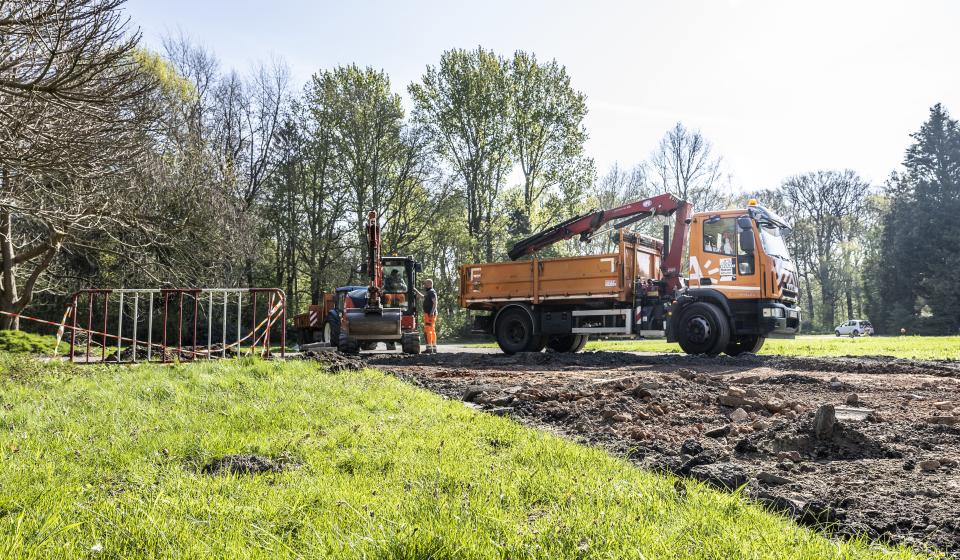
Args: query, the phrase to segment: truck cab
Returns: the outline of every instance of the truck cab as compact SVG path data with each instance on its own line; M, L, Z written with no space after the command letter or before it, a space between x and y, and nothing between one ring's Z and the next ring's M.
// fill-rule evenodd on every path
M679 294L672 307L667 335L668 340L678 342L687 353L725 353L733 355L758 351L766 337L791 337L800 331L800 315L796 269L783 238L790 228L785 220L751 200L746 209L696 213L690 220L688 284Z

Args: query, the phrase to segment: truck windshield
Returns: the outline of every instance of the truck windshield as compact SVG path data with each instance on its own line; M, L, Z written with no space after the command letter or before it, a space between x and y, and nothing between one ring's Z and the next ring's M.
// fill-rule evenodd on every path
M783 236L783 228L775 224L768 222L758 222L762 244L766 254L770 256L778 257L782 259L789 260L789 252L786 246Z

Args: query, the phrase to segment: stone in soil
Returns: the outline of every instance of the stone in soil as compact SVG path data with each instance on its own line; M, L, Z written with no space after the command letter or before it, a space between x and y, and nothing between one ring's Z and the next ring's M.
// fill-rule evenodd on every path
M837 423L836 417L835 408L832 404L823 404L817 410L814 418L813 431L818 439L829 439L833 434L834 429Z

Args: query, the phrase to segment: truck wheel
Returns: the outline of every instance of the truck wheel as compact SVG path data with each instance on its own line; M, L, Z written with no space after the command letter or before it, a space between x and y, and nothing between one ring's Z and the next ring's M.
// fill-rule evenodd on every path
M530 343L526 348L525 352L542 352L547 345L548 341L548 337L544 336L533 336Z
M342 343L339 347L339 349L342 353L349 354L359 354L360 350L360 346L358 341L347 337Z
M726 346L725 353L731 356L737 356L744 353L757 353L762 347L765 341L765 337L754 335L734 336Z
M529 351L528 348L533 348L538 342L534 340L532 323L527 313L521 309L508 309L498 318L496 328L496 336L497 342L502 351L507 354Z
M401 347L404 354L420 354L421 350L420 338L418 333L414 333L411 335L403 335L401 342Z
M835 331L835 336L838 337L841 335L840 331L838 330Z
M550 337L546 347L555 352L572 353L580 351L586 343L587 335L577 335L573 334L569 335L554 336Z
M860 332L858 330L854 330L851 335L853 337L858 337L860 336Z
M580 340L573 352L578 352L582 351L589 339L589 335L584 334L579 336Z
M686 307L682 312L679 324L678 341L682 349L688 354L701 354L716 355L725 349L730 340L730 332L728 320L717 306L704 302L696 302Z

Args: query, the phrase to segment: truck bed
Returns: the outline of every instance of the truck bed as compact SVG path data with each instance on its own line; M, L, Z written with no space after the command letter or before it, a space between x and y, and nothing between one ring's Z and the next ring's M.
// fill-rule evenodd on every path
M559 302L570 303L602 300L632 302L634 279L659 279L659 250L654 246L621 241L617 252L596 255L497 263L468 264L461 267L460 288L460 306L471 309L490 309L511 301L519 301L535 304Z

